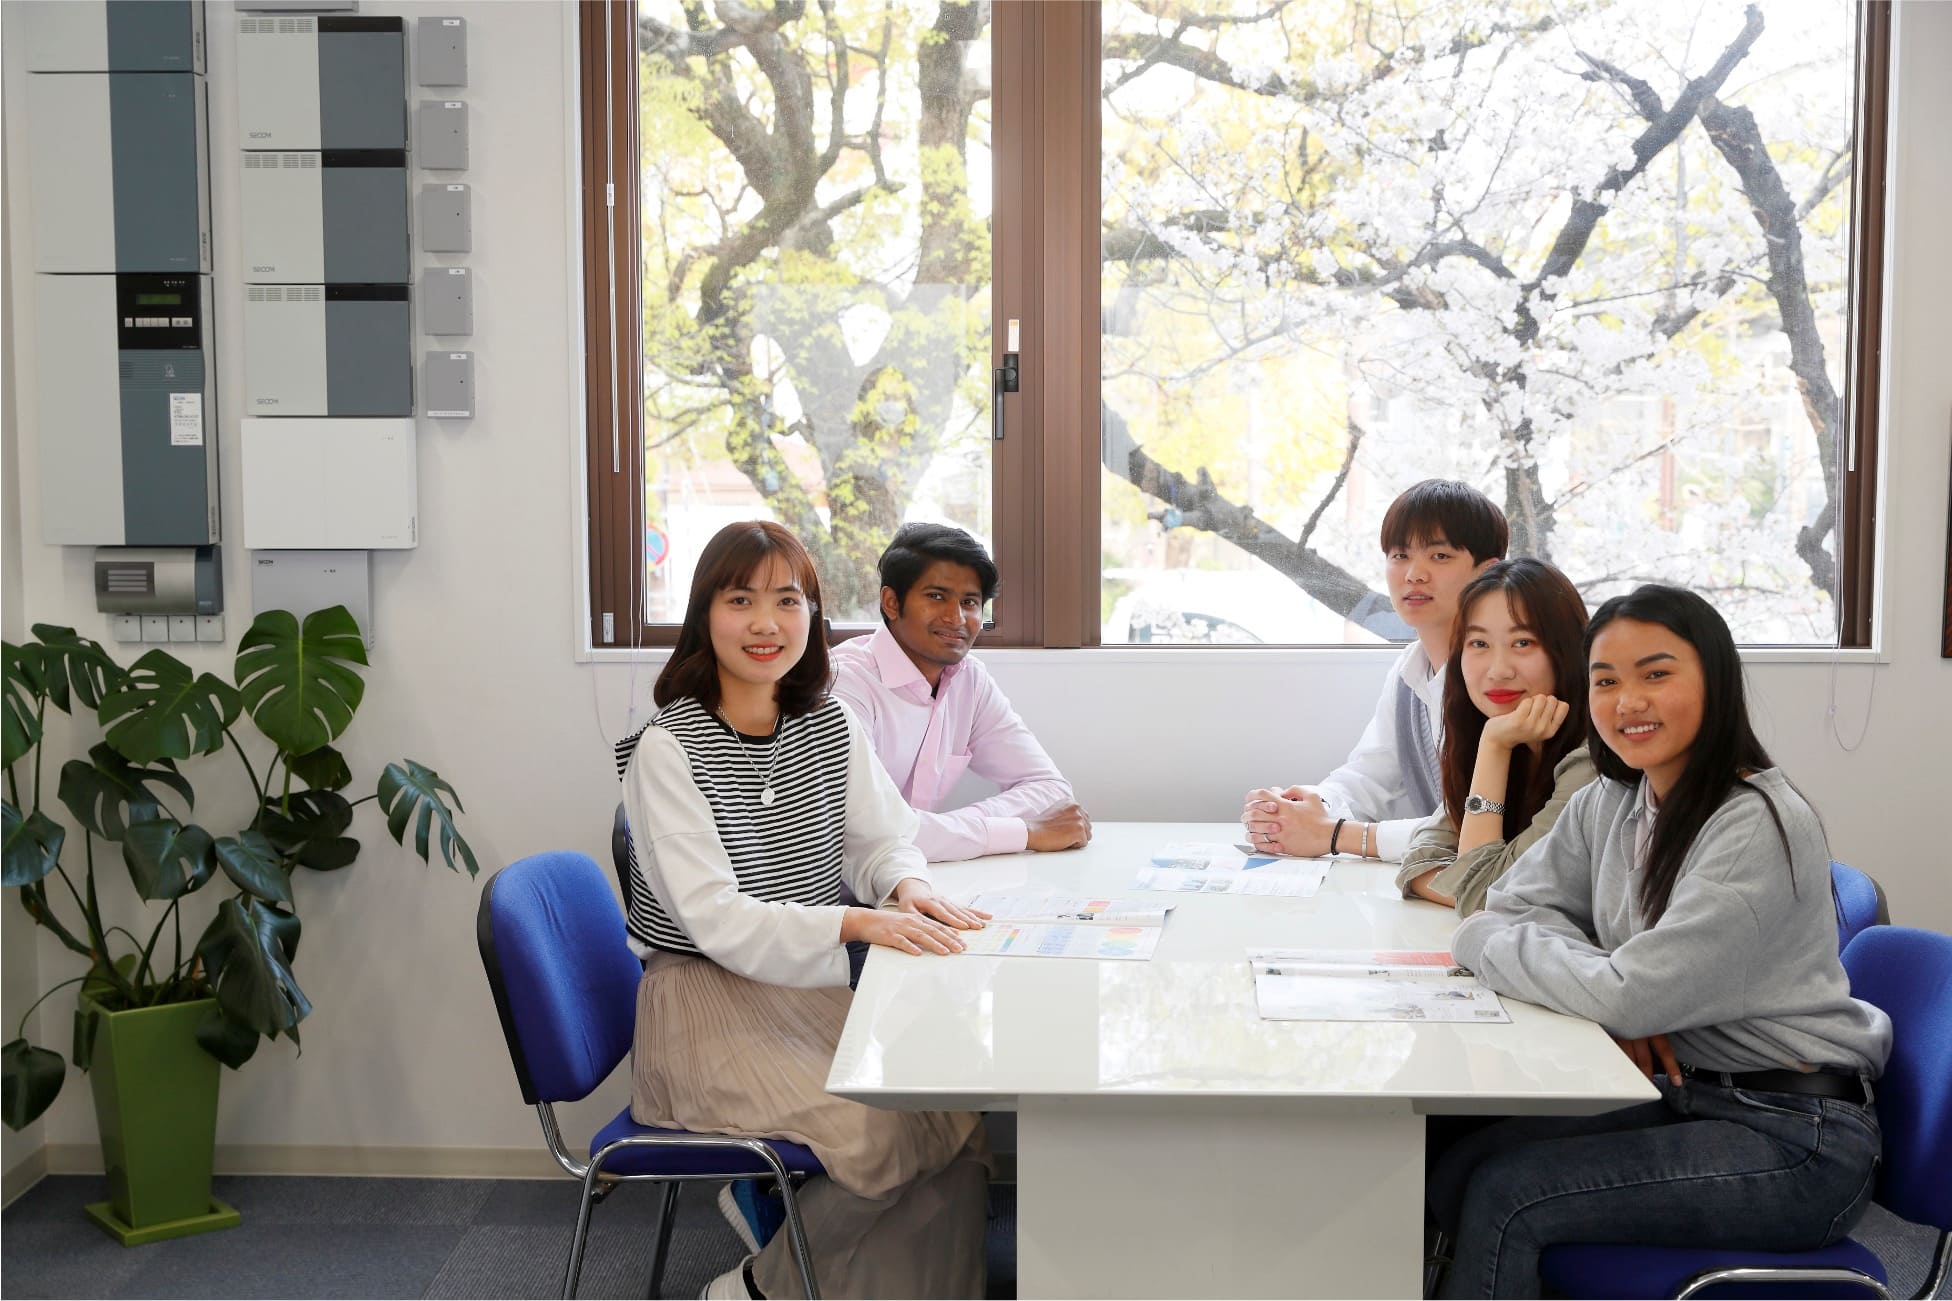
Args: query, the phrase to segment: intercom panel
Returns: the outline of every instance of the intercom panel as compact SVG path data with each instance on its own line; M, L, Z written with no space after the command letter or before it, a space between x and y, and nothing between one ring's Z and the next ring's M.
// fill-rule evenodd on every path
M407 285L248 285L245 292L245 377L247 410L255 416L410 416L413 412L412 379L412 327Z
M18 21L28 72L205 72L203 0L149 0L145 3L110 2L106 0L33 0L8 6Z
M407 147L405 36L402 18L357 15L282 15L239 18L237 88L243 146L249 150L402 149Z
M406 283L410 278L407 159L405 151L329 151L252 151L242 154L243 241L248 280L260 283Z
M53 544L74 545L192 546L220 540L210 277L202 275L129 274L36 276L36 420L41 456L44 539Z
M28 129L36 271L76 274L131 272L199 273L211 270L205 79L189 73L68 73L31 75L27 80Z
M253 549L403 549L417 546L417 476L415 426L412 419L246 419L240 422L244 546Z

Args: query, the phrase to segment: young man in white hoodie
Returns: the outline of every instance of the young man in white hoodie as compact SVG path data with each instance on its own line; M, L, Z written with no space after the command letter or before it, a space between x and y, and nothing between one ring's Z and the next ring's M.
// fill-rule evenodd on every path
M1443 677L1459 593L1485 566L1506 556L1509 526L1500 509L1480 491L1462 482L1432 479L1418 483L1397 497L1385 515L1380 535L1391 605L1416 636L1396 660L1364 735L1342 765L1316 784L1252 790L1245 797L1242 821L1254 850L1310 857L1336 853L1393 861L1401 859L1413 830L1442 803L1437 751L1441 736Z

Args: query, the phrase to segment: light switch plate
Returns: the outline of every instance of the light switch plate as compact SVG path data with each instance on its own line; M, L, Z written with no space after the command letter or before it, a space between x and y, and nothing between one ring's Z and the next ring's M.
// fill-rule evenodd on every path
M169 615L169 637L172 642L192 643L198 640L197 633L196 616L192 614Z

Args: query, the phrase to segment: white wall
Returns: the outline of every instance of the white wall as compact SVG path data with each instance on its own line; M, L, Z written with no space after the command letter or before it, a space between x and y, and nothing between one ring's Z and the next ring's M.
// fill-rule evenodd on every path
M463 260L477 272L478 418L464 423L422 421L421 548L375 558L376 646L366 700L345 747L362 782L403 753L437 766L467 801L466 832L489 869L543 848L580 848L603 860L616 788L606 747L646 701L656 666L577 661L579 526L572 353L581 326L565 274L577 161L567 145L569 31L555 3L451 3L365 5L366 12L469 16L476 252ZM1831 738L1827 666L1765 663L1751 669L1764 739L1824 811L1837 853L1881 878L1899 919L1952 931L1952 883L1942 839L1921 814L1945 800L1940 749L1952 714L1952 662L1937 658L1952 407L1952 329L1940 314L1952 294L1952 250L1936 234L1940 214L1952 209L1952 159L1933 131L1952 116L1952 84L1934 74L1952 55L1952 6L1901 5L1899 153L1893 173L1893 281L1884 666L1846 664L1838 674L1838 728L1860 747L1848 754ZM532 1147L536 1128L519 1103L473 945L477 886L398 850L368 807L358 826L367 850L352 870L299 880L305 934L297 970L317 1009L304 1024L304 1055L281 1043L226 1079L220 1137L225 1144L496 1149ZM1388 657L1350 653L1130 651L993 653L989 663L1100 818L1228 818L1248 785L1317 775L1349 746L1372 702ZM6 571L7 626L47 619L105 635L90 596L86 554L41 545L32 428L19 437L19 476L8 473L8 553L18 483L19 568ZM227 433L240 409L238 210L231 13L211 4L222 405ZM86 1091L72 1085L45 1125L51 1144L93 1141ZM569 1116L570 1132L587 1132L625 1100L621 1078ZM243 552L226 555L234 644L250 604ZM44 985L73 973L69 956L43 940L37 961ZM32 411L31 332L21 332L18 412ZM9 146L20 93L17 42L6 42ZM17 319L31 320L31 275L10 285ZM11 192L27 183L25 150L7 149ZM229 647L185 655L196 666L227 667ZM225 468L226 507L235 520L235 466ZM33 237L16 212L20 250ZM8 962L8 1007L19 978Z

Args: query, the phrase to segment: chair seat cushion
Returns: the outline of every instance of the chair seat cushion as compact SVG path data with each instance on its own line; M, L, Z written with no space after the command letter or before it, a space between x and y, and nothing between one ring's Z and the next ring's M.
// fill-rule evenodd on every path
M1846 1268L1859 1270L1882 1282L1888 1281L1884 1266L1873 1252L1850 1238L1807 1252L1784 1253L1610 1244L1573 1244L1550 1247L1541 1255L1541 1275L1547 1294L1573 1298L1674 1298L1690 1278L1709 1270L1727 1268ZM1863 1288L1843 1283L1771 1284L1724 1284L1706 1289L1698 1296L1861 1297L1871 1295Z
M623 1149L612 1155L604 1164L605 1172L627 1175L766 1175L772 1172L762 1159L742 1149L647 1145ZM689 1137L720 1137L709 1135L693 1135L687 1131L656 1129L635 1123L627 1106L593 1138L591 1154L623 1137L648 1136ZM761 1139L776 1152L789 1173L824 1174L822 1163L809 1148L783 1139Z

